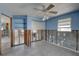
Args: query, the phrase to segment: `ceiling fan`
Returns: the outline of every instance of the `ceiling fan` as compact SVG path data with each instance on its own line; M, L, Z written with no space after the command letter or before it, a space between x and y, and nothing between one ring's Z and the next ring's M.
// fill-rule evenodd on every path
M43 15L43 20L45 20L49 18L49 14L57 14L57 11L51 11L52 8L56 6L52 4L48 4L50 5L46 8L46 6L44 5L42 5L42 9L34 8L35 10L43 12L41 13L45 15Z

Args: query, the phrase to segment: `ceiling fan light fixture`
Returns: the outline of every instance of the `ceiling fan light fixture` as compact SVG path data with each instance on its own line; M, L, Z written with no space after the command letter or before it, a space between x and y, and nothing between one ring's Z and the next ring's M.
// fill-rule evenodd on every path
M50 19L48 18L50 17L46 16L48 17L44 16L43 21Z
M47 19L43 18L43 22L44 21Z

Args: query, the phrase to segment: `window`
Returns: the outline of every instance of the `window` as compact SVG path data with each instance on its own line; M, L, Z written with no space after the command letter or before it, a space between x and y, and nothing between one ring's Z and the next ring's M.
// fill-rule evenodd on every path
M64 19L58 20L58 31L71 31L71 18L68 18Z

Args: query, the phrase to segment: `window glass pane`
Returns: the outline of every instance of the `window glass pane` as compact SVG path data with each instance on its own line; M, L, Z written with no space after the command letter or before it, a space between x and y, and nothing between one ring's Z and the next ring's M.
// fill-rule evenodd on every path
M58 20L58 31L71 31L71 18L68 18L64 19Z

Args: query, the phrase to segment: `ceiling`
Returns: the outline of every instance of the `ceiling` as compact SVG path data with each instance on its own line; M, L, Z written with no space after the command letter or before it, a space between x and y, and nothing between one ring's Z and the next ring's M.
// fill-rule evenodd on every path
M36 16L43 16L43 15L38 13L41 13L33 9L36 8L40 8L41 9L42 8L41 5L45 5L46 7L50 4L48 3L41 3L43 4L39 3L0 3L0 13L3 13L10 16L17 15L23 15ZM56 11L59 13L55 14L50 15L52 16L55 16L66 13L77 10L79 10L79 4L75 3L52 3L56 6L50 10Z

